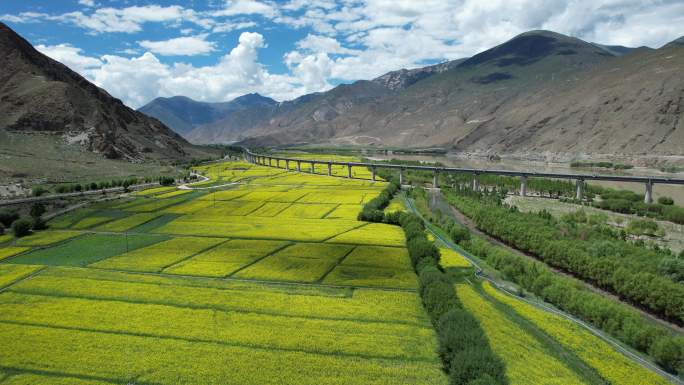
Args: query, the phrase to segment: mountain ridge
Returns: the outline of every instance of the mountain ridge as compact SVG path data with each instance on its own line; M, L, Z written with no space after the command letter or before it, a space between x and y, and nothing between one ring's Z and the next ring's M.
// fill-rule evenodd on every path
M148 159L176 159L202 152L157 120L135 111L63 64L40 53L27 41L2 22L0 25L0 67L4 69L0 75L0 130L15 133L59 135L60 139L70 144L80 145L85 149L111 159L121 159L138 162Z
M393 71L374 79L336 87L326 92L307 95L271 107L240 111L230 118L197 127L188 137L195 142L237 142L252 145L314 144L413 147L439 147L467 153L498 154L517 154L521 156L564 156L568 159L585 154L629 154L684 155L684 140L681 116L684 94L684 80L677 69L682 63L679 39L658 49L604 46L548 31L529 31L469 58L417 69Z

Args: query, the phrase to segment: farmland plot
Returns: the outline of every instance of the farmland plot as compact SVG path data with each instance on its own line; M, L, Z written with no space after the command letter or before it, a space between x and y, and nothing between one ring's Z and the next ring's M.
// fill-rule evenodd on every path
M226 162L197 168L213 180L195 185L208 187L238 181L242 184L181 194L172 189L151 189L131 200L106 203L57 218L50 223L73 230L41 232L26 238L4 244L0 252L9 255L0 266L0 339L0 382L4 384L155 384L324 385L447 384L436 350L436 336L415 291L415 275L410 269L401 231L389 225L371 225L355 220L363 200L379 193L385 184L293 173L237 162ZM353 233L370 225L370 231ZM397 247L376 247L387 243Z

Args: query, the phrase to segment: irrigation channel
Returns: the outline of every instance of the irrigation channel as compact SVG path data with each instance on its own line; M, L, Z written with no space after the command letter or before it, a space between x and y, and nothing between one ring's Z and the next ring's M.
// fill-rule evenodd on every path
M371 179L376 180L376 168L383 168L399 169L401 182L403 182L403 170L418 170L434 172L433 187L438 187L437 180L437 174L446 172L472 173L476 176L482 174L489 174L521 177L521 183L525 184L528 177L538 177L568 179L574 179L578 181L577 193L581 194L584 180L613 180L646 183L646 198L650 200L653 183L684 185L684 179L634 176L594 175L547 173L532 173L517 171L474 169L421 166L406 166L372 163L356 162L323 161L317 160L276 157L268 155L261 155L253 153L245 149L244 156L247 161L255 164L280 168L280 161L285 161L284 168L289 170L289 162L297 162L297 172L302 172L301 164L310 164L310 173L314 173L314 164L328 165L328 176L332 176L332 165L345 166L348 170L348 178L352 177L352 167L368 167L371 171ZM508 288L500 281L488 276L481 266L479 259L444 237L418 210L411 199L402 194L403 199L408 209L422 219L426 228L440 244L460 254L474 266L474 279L489 281L494 287L505 295L533 306L541 310L564 318L580 326L612 346L616 350L645 368L654 372L675 384L684 385L684 381L673 375L664 371L656 365L601 331L579 319L546 303L519 296ZM521 195L525 195L525 186L521 184ZM475 178L473 188L478 189L477 178Z

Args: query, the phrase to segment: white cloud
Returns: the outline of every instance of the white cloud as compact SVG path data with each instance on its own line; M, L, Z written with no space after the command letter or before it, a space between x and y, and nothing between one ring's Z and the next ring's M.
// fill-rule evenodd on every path
M92 70L102 65L102 61L98 58L90 57L82 55L82 51L80 48L74 47L68 44L59 44L50 46L42 45L34 46L38 51L66 65L75 71L87 77Z
M67 45L49 46L38 46L41 51L54 58L63 62L116 97L120 98L131 107L138 108L158 96L184 95L201 101L225 101L254 91L278 100L291 99L311 90L307 87L322 86L314 76L299 79L295 76L269 73L258 61L258 51L267 46L260 33L245 32L240 35L238 44L213 65L197 67L183 63L165 64L151 52L131 58L115 55L106 55L101 58L85 57L80 49ZM324 68L320 64L307 62L303 67L307 66Z
M257 23L250 21L244 21L242 22L229 22L219 23L215 24L212 30L213 33L219 33L250 28L257 26Z
M180 37L162 41L154 41L144 40L138 42L141 47L145 48L154 53L165 56L176 56L180 55L185 56L189 56L205 54L215 51L215 43L206 40L207 34L203 34L201 35Z
M254 0L227 0L224 8L213 13L213 16L224 16L247 15L261 15L267 17L273 17L276 13L276 8L272 5L268 3Z
M78 3L87 7L94 7L95 5L95 4L94 0L79 0Z
M0 15L0 21L15 23L31 23L40 21L42 19L49 17L49 15L44 13L28 12L22 12L22 13L15 15L8 14Z

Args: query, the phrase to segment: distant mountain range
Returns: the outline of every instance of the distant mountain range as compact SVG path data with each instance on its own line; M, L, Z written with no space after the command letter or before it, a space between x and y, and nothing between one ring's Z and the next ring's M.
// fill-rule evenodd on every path
M255 103L239 103L240 107L216 113L203 113L201 119L192 119L193 114L178 108L157 108L163 101L158 99L141 109L165 122L195 143L240 142L253 145L338 144L411 147L439 147L462 152L481 153L518 154L525 157L547 154L627 154L684 155L684 124L681 118L684 102L684 37L657 49L599 45L549 31L530 31L470 58L452 61L418 69L394 71L372 80L340 85L326 92L309 94L290 101L276 103L254 94ZM202 109L212 104L199 103Z
M193 146L158 120L131 109L64 65L40 53L28 42L4 24L0 22L0 136L31 135L42 139L51 138L54 143L59 142L82 146L86 150L110 159L120 159L136 162L167 159L172 160L193 156L206 156L205 150ZM0 143L0 149L4 150L9 143Z

